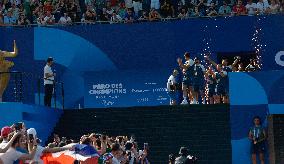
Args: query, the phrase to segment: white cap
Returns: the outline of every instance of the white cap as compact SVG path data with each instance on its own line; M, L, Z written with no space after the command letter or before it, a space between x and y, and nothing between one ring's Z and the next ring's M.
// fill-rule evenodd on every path
M30 135L28 134L32 134L35 139L37 134L37 133L35 129L33 128L31 128L27 130L27 134Z
M138 156L142 156L143 154L143 150L139 150L138 155Z

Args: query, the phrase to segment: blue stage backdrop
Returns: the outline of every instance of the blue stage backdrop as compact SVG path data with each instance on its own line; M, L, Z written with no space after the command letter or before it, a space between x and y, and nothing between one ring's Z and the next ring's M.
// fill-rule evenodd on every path
M270 16L250 17L236 17L196 19L167 22L161 22L134 24L88 25L57 27L12 28L4 27L0 28L0 50L12 50L12 40L16 40L19 47L19 56L13 60L16 64L13 70L26 72L24 83L24 103L35 103L37 99L37 78L43 76L43 68L47 57L53 56L56 63L55 67L59 80L64 82L65 90L65 107L70 108L78 107L78 103L90 107L128 106L168 104L169 100L165 91L166 82L172 70L176 65L176 58L181 57L185 51L191 52L192 56L199 56L204 50L209 48L212 53L212 58L216 60L216 53L234 53L255 51L258 46L262 45L261 51L263 70L272 70L283 69L282 62L283 58L282 54L284 38L284 20L282 15L274 15ZM116 94L114 90L104 98L103 95L90 94L90 90L96 90L97 84L118 84L120 88L108 88L104 85L104 89L120 89L121 85L126 92ZM12 99L13 85L11 84L5 95L6 100ZM59 87L58 90L58 103L61 104ZM43 87L41 81L41 93ZM253 39L257 37L257 42Z
M1 103L0 108L0 126L1 128L5 126L10 126L17 122L24 122L26 127L29 128L35 128L37 131L38 136L42 141L41 145L45 145L45 143L48 139L48 138L53 131L53 129L58 121L63 111L61 110L52 109L41 106L34 105L30 105L19 103Z
M272 114L284 114L284 71L262 71L264 72L242 73L230 73L229 76L230 84L231 126L232 150L232 156L233 164L250 164L251 159L250 152L250 142L248 136L249 129L252 125L252 120L255 116L259 116L263 121L263 126L267 126L267 115Z

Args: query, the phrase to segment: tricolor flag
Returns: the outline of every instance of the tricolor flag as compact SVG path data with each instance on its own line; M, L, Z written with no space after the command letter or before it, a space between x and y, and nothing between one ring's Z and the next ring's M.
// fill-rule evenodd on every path
M43 160L45 164L73 164L75 160L77 160L81 162L81 164L98 164L98 159L100 155L94 147L89 145L75 144L73 145L73 150L68 150L56 153L51 153L45 154L42 156L42 160Z

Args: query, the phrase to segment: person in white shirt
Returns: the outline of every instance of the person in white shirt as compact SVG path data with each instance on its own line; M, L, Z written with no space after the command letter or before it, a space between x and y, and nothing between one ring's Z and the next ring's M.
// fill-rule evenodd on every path
M0 151L0 153L3 153L8 152L6 151L10 148L14 141L20 133L19 131L19 133L15 133L11 139L9 140L8 141L8 137L10 134L11 133L7 134L5 134L4 138L1 144ZM1 130L1 134L3 131L3 127ZM6 127L5 128L4 126L5 130L7 130ZM1 160L0 159L0 164L1 164ZM7 132L8 131L4 132L7 133ZM1 156L3 154L0 155Z
M1 136L3 140L2 141L0 144L0 149L4 149L7 145L9 141L9 136L12 131L12 128L8 126L6 126L2 128L1 131Z
M45 153L54 153L71 149L73 147L69 145L69 146L60 147L48 148L43 147L39 145L38 145L34 156L31 160L31 162L39 164L44 164L43 160L42 162L41 156ZM37 137L37 133L35 129L33 128L31 128L27 130L28 140L28 141L32 143L34 139L35 141L36 139L37 144L41 144L37 142L40 140ZM29 147L30 152L31 151L31 147Z
M112 157L109 161L110 164L120 164L120 161L118 159L120 156L121 148L119 144L117 143L116 143L112 145L111 148L111 152L110 154Z
M142 11L142 1L140 0L133 0L133 5L134 11L136 16L139 16L139 12Z
M122 18L117 14L116 14L115 10L112 14L111 21L111 23L118 23L122 21Z
M245 6L247 10L248 15L251 16L255 15L257 8L256 4L251 1L253 0L249 0L246 6Z
M259 0L259 1L256 5L258 15L259 14L263 14L267 12L268 12L268 11L270 7L267 1L265 3L264 0Z
M51 107L51 103L52 95L54 87L54 80L55 74L52 70L51 67L53 64L53 59L54 58L50 57L47 59L47 63L45 67L44 68L44 86L45 90L44 103L45 106Z
M159 10L160 8L160 1L158 0L151 0L151 8L154 9Z
M133 8L133 1L131 0L125 0L125 6L128 10L129 9Z
M44 18L44 24L47 25L51 25L55 23L55 20L54 15L52 15L50 11L47 11L46 16Z
M170 105L176 105L177 97L177 80L176 80L178 73L179 72L175 69L176 70L173 70L172 74L169 78L167 84L167 89L170 99Z
M21 133L23 132L17 132L13 137L11 140L12 142L11 146L5 153L0 155L0 164L12 164L16 161L19 160L23 160L23 161L32 159L36 153L37 145L34 141L31 146L32 148L30 153L29 154L25 154L20 152L15 149L18 147L20 147L21 144L27 142L26 137Z
M72 24L72 20L71 19L68 15L67 13L64 13L63 17L62 15L58 23L64 25L70 24L68 25Z

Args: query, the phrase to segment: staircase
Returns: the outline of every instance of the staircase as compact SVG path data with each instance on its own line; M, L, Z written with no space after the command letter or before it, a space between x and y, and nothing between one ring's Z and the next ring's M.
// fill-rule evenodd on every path
M170 106L148 107L117 108L103 109L66 110L65 111L53 132L68 138L79 139L81 135L93 132L105 133L112 135L129 135L134 134L138 143L139 148L143 148L143 142L149 143L150 151L150 160L152 164L164 164L168 163L168 156L171 152L177 154L181 146L186 146L190 149L190 153L198 157L200 164L231 164L231 140L229 118L230 118L229 109L229 105L191 105L187 106Z

